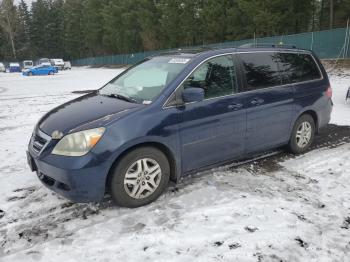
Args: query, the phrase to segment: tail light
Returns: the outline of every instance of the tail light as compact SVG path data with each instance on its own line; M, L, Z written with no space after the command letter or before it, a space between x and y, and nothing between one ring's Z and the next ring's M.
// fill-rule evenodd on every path
M331 86L329 86L326 91L325 94L327 97L332 98L332 92L333 94Z

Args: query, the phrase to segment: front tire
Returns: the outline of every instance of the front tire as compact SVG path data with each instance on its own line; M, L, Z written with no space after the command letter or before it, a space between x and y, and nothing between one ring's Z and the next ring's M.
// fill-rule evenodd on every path
M120 206L134 208L149 204L157 199L165 189L169 181L170 173L170 167L167 157L158 149L151 147L142 147L134 150L125 155L118 163L112 172L109 182L109 187L112 198L116 204Z
M292 153L297 154L303 153L307 151L311 145L314 139L315 131L315 122L312 116L308 114L307 114L300 116L296 122L295 122L290 140L289 145L288 144L289 149Z

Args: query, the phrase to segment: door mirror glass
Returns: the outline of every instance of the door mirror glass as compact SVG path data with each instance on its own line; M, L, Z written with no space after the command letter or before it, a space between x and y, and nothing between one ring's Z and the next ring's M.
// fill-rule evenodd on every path
M201 88L191 87L187 87L189 88L184 89L182 93L182 99L184 103L199 102L204 100L204 90Z

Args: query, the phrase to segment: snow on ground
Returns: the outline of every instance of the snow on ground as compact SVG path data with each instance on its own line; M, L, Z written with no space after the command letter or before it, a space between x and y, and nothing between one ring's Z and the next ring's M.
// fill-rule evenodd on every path
M196 261L349 261L350 247L350 128L332 126L316 148L308 153L296 157L283 153L275 152L270 157L237 166L228 166L188 178L178 185L172 185L155 203L137 209L116 208L109 199L97 204L74 204L58 196L41 185L35 174L30 172L26 163L25 152L30 135L38 119L50 109L78 95L70 93L77 90L96 89L121 71L113 69L85 69L62 72L55 76L25 77L15 74L0 74L0 158L4 160L0 164L0 261ZM330 77L334 93L334 109L332 117L332 124L350 125L350 101L345 103L345 92L350 82L350 71L332 72Z
M350 104L350 100L345 101L345 98L348 88L350 88L350 70L345 71L340 69L337 69L329 75L330 79L331 85L333 89L333 98L334 104L332 118L331 122L340 125L350 125L350 110L349 112Z

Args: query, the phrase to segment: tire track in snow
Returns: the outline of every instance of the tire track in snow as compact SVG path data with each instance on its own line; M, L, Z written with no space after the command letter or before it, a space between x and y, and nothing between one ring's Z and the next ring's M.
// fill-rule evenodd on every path
M3 87L0 87L0 93L5 93L8 89Z
M78 229L86 228L95 223L93 218L99 214L103 216L102 220L96 223L104 223L112 217L104 216L104 211L113 207L118 212L118 216L123 215L130 216L135 210L122 209L114 206L110 199L106 199L104 202L96 204L76 204L68 202L63 203L59 201L59 205L51 207L45 207L35 210L25 210L30 203L34 201L45 202L46 192L47 188L36 188L35 190L17 189L14 196L8 198L12 201L17 201L19 206L23 207L24 211L17 214L6 214L10 211L3 210L5 213L0 220L0 252L6 255L25 250L33 246L33 244L40 244L47 241L70 236ZM184 190L198 179L203 180L210 180L204 176L217 171L232 171L239 167L245 169L254 174L267 175L277 171L288 171L288 174L298 180L298 175L283 168L279 163L286 160L294 158L294 155L281 151L272 151L256 156L256 157L234 162L226 166L196 174L194 177L185 178L183 182L173 188L169 188L164 194L165 198L171 197L179 192ZM350 127L344 126L329 125L321 134L315 138L315 142L311 149L334 148L346 143L350 143ZM69 230L65 230L65 224L74 222L79 219L85 220L88 218L92 220L87 223ZM155 205L151 205L147 207L152 209ZM309 202L315 206L317 203ZM16 246L20 242L20 246Z

